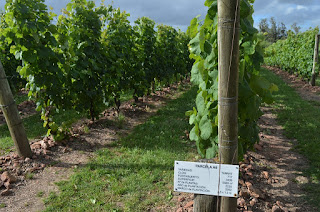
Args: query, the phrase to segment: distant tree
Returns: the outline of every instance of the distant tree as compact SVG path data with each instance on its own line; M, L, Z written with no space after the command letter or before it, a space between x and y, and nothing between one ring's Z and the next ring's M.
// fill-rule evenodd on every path
M265 19L261 19L259 25L259 31L263 33L268 33L270 29L269 30L269 26L267 18L263 18Z
M291 30L294 32L296 33L294 34L298 34L300 32L301 28L300 25L299 27L295 21L291 26Z
M277 40L286 38L287 36L287 29L284 23L283 22L277 23L276 19L273 17L272 16L269 20L266 18L260 20L259 25L259 31L262 33L267 33L266 36L266 40L272 43L276 42Z
M283 39L287 37L287 29L284 23L282 21L278 26L279 37L277 38L282 39Z
M278 29L276 21L274 17L271 17L270 20L271 27L270 30L269 34L270 34L269 38L272 43L276 42L278 39Z

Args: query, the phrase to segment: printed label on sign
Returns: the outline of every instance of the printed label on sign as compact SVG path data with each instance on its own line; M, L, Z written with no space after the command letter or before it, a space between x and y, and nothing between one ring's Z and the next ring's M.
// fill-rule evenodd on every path
M233 165L205 163L201 163L180 161L175 161L174 176L174 190L176 191L192 193L211 195L219 196L232 197L238 197L238 189L239 167L238 165Z

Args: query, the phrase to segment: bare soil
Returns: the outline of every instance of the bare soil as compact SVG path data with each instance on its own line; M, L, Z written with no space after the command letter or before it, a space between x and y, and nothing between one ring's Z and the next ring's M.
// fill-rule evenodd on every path
M291 74L276 67L273 67L267 66L265 67L279 76L288 84L292 87L300 94L301 98L302 98L308 101L313 101L320 102L320 86L311 86L308 82L293 74Z

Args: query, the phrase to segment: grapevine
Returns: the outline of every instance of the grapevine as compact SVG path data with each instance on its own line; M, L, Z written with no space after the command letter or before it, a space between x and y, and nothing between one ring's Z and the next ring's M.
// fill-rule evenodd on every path
M72 106L75 110L81 112L86 111L91 120L98 118L100 113L105 107L105 103L106 81L110 76L107 70L107 66L104 60L106 57L106 49L102 42L101 38L103 25L102 19L107 16L111 8L101 7L95 7L95 2L83 0L74 0L69 3L64 11L65 15L61 15L59 18L58 27L59 32L58 40L61 44L61 50L64 56L64 62L63 67L66 73L65 77Z
M64 139L68 129L55 123L55 115L61 111L74 110L80 113L85 113L93 121L99 118L102 111L114 101L119 113L120 103L120 97L123 93L133 91L135 99L155 89L155 83L168 84L186 74L191 63L186 45L189 41L189 37L184 33L169 26L157 25L158 31L154 30L156 26L154 21L146 17L138 19L134 28L128 20L129 14L105 5L97 7L93 1L81 0L72 0L63 11L63 15L58 16L57 23L53 24L53 19L57 15L49 11L43 0L29 0L23 1L7 0L5 13L1 22L1 35L0 40L2 51L6 52L2 59L8 71L19 74L26 82L26 88L29 92L29 96L37 103L37 111L41 111L41 117L44 122L44 127L48 128L48 134L52 134L56 140Z
M57 31L56 25L51 24L54 14L48 12L43 0L26 0L23 4L18 1L8 0L5 6L6 12L4 17L6 26L2 31L8 45L10 45L10 52L14 55L17 60L22 61L22 66L18 66L17 70L20 74L27 82L26 86L29 91L29 97L33 97L37 105L37 110L42 112L41 118L44 120L44 127L51 129L52 120L50 115L53 109L63 108L67 104L66 97L66 87L65 72L61 68L62 56L57 50L59 45L54 36Z
M144 74L141 65L139 55L135 41L137 36L131 25L128 19L129 14L125 12L121 12L120 9L115 9L109 17L107 21L108 21L107 29L104 31L103 36L104 42L108 51L107 58L110 63L109 71L115 74L112 77L113 83L108 85L110 92L113 97L119 114L120 106L120 95L126 91L131 89L135 90L135 95L139 95L140 87Z
M155 46L156 42L155 22L147 17L143 17L136 20L135 23L136 24L134 28L137 33L137 38L136 42L138 47L138 51L140 52L141 67L143 69L144 75L144 80L143 80L145 91L146 89L149 94L151 89L152 91L154 87L154 80L156 77L156 72L157 68L156 64L157 58Z
M272 66L277 66L286 71L296 74L305 79L310 80L312 73L313 64L313 60L315 37L319 32L319 28L317 27L296 35L291 31L288 32L288 36L286 40L280 40L268 47L266 51L266 55L265 64ZM318 68L315 70L319 70Z
M198 93L196 99L196 106L185 114L190 115L189 123L194 126L190 133L190 139L196 142L198 151L202 157L211 158L215 157L218 152L218 67L218 59L217 36L218 25L217 8L217 0L207 0L204 5L209 8L204 22L199 21L196 17L192 20L187 32L192 39L189 44L190 52L190 57L195 60L191 73L191 81L199 87ZM262 102L272 103L272 92L277 90L277 86L270 83L259 74L260 66L263 61L263 50L261 44L263 38L253 26L253 21L252 16L253 12L252 1L242 0L240 6L241 26L240 49L239 92L239 115L238 119L239 127L239 145L238 145L240 157L250 148L259 141L257 121L262 114L259 108Z

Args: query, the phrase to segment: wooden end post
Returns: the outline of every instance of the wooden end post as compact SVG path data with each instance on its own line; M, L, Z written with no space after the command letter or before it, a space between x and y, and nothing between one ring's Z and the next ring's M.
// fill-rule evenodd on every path
M31 157L32 155L31 149L27 138L26 133L15 102L9 84L3 67L1 61L0 62L0 102L1 108L6 120L11 136L14 142L19 156L27 157Z
M219 212L217 211L218 207L217 206L218 202L218 198L217 196L198 194L194 194L194 204L193 211L196 212ZM214 163L214 160L202 159L198 162L207 163Z
M315 40L314 55L313 66L312 75L310 83L313 86L315 86L316 82L316 72L319 71L315 69L317 69L317 65L319 61L319 42L320 34L318 34L315 36Z

